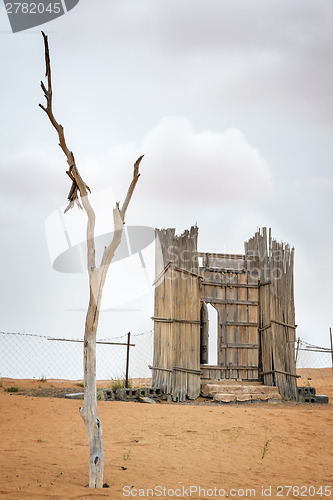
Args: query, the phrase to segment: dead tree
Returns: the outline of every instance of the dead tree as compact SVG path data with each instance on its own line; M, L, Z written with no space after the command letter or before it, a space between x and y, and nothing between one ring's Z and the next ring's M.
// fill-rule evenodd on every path
M41 81L41 86L46 99L46 106L38 104L45 112L57 132L60 146L66 156L69 168L66 172L72 182L68 197L69 203L65 211L71 209L75 204L84 209L87 215L87 229L86 233L87 247L87 264L89 279L90 298L86 316L84 340L84 407L79 409L87 430L90 449L90 470L89 487L94 488L99 488L103 486L104 453L103 454L102 425L97 410L96 377L96 336L103 288L108 270L116 250L120 243L127 209L139 177L139 166L143 156L139 157L134 166L133 177L123 204L117 203L113 211L114 229L113 238L109 246L105 248L100 265L96 267L95 256L95 241L94 237L95 219L95 214L88 197L89 188L82 178L76 165L74 155L67 147L63 127L55 119L52 107L52 88L50 59L48 41L48 37L42 32L44 41L47 87Z

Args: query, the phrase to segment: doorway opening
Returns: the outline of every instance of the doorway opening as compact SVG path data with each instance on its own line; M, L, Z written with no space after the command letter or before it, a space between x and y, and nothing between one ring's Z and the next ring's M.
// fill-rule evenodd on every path
M218 362L218 312L216 308L209 303L202 302L200 316L200 364L204 364L216 366Z
M218 311L211 304L207 304L208 314L208 365L218 365L218 352L217 348L218 340Z

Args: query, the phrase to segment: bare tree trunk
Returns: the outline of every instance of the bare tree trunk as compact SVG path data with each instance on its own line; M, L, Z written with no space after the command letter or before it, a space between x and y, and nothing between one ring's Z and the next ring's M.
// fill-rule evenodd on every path
M90 465L89 488L103 488L103 481L104 459L102 425L97 412L96 376L96 338L103 287L110 264L121 241L126 212L139 177L139 166L143 156L139 157L134 166L133 177L129 187L122 207L117 203L113 211L114 224L115 228L113 238L109 246L105 248L100 266L96 269L95 256L95 214L88 197L89 187L85 184L78 171L73 153L67 148L63 127L55 119L52 108L52 92L51 69L48 42L47 36L42 32L44 40L47 87L41 81L41 86L45 96L47 105L38 105L44 110L58 134L60 147L66 155L69 168L66 172L72 182L68 197L69 203L65 212L73 207L75 203L87 213L87 258L90 294L89 304L86 317L84 341L84 407L79 409L87 430L90 449ZM80 204L79 194L81 199L82 205Z
M109 267L115 252L121 241L124 224L118 204L113 213L115 228L113 239L110 245L105 248L100 268L96 269L88 264L89 272L89 281L90 295L89 304L86 316L84 343L84 407L79 409L87 430L90 450L90 464L89 487L94 488L99 488L103 487L104 458L102 424L98 416L97 405L96 376L96 339L102 295L106 277ZM93 229L88 221L87 230L88 256L90 251L91 265L94 261L95 257L95 250L94 245L89 244ZM135 164L134 171L134 177L137 173Z
M90 288L90 299L86 319L84 341L84 407L79 409L87 430L90 450L90 464L89 487L94 488L101 488L103 484L104 458L102 424L98 416L97 405L96 382L96 336L99 316L99 312L93 290Z

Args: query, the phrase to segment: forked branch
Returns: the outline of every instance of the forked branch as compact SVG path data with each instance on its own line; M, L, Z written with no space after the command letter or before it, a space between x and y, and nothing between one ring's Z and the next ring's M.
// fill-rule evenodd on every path
M51 68L48 41L47 35L42 31L44 42L46 71L45 75L47 79L47 89L43 82L41 82L41 87L44 93L46 100L46 107L41 104L38 104L48 116L50 121L58 133L59 144L67 158L69 169L66 173L70 177L72 184L68 196L69 203L65 211L66 212L73 207L75 202L82 209L78 195L78 190L80 194L82 203L88 218L87 231L87 241L88 263L88 268L91 270L95 269L95 244L94 240L95 218L95 214L87 195L90 191L89 187L85 184L76 166L74 155L68 148L66 143L63 126L58 123L54 116L52 106L52 89Z
M93 271L96 269L95 258L95 244L94 240L95 214L88 198L88 191L91 192L89 187L84 182L77 168L73 152L68 149L65 138L63 126L57 122L53 114L52 101L53 94L52 89L51 67L48 40L47 35L42 31L44 41L45 55L45 59L47 86L41 81L41 85L46 101L46 107L39 103L40 108L46 113L57 132L59 140L59 145L66 156L69 168L66 172L71 179L72 183L68 196L69 203L64 212L66 212L73 207L75 202L82 209L78 194L80 193L82 205L86 212L88 218L87 233L88 259L88 271ZM140 175L139 168L143 155L138 158L134 165L133 177L123 204L120 209L118 202L113 212L114 224L115 229L113 239L109 246L105 248L101 265L104 269L101 274L105 274L110 263L117 248L120 243L126 212L138 180Z
M45 111L58 134L59 140L59 145L63 151L67 158L67 162L69 166L69 170L66 172L73 182L68 196L69 204L66 209L65 212L74 206L75 201L79 207L82 208L78 196L78 189L82 200L87 194L87 190L90 192L89 188L83 181L77 169L73 153L68 149L65 138L63 126L58 123L54 116L52 106L52 98L53 96L52 89L51 68L48 41L47 35L42 31L44 42L46 71L45 75L47 79L47 88L41 80L41 87L44 93L46 100L46 107L41 104L38 105Z
M125 218L127 209L134 191L135 187L140 176L139 169L140 164L144 156L145 155L141 155L137 160L134 165L133 173L133 177L129 187L123 204L121 208L119 207L119 203L117 203L113 211L114 227L114 231L113 238L110 244L105 248L100 266L101 270L102 282L104 282L108 269L108 268L119 245L121 240L123 227L125 222Z
M141 155L137 160L134 165L133 178L129 187L128 190L127 194L121 209L120 211L120 215L122 219L123 223L125 220L125 215L133 193L138 180L140 176L139 169L140 164L144 156L145 155Z

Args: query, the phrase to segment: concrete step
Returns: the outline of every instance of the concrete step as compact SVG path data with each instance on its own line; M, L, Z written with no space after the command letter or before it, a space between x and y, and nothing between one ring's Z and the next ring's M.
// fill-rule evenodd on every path
M259 382L246 382L224 381L203 381L201 385L201 396L213 398L214 401L228 402L262 401L266 401L271 399L278 400L282 399L278 391L277 387L266 386Z
M243 402L260 401L277 400L281 400L280 394L276 391L272 391L271 393L261 394L253 394L249 393L245 394L230 394L216 393L213 398L214 401L225 402L225 403L236 402Z
M216 393L231 394L265 394L273 392L278 392L276 387L260 385L227 384L222 385L218 384L207 384L201 384L201 391L202 395L209 397L213 397Z

